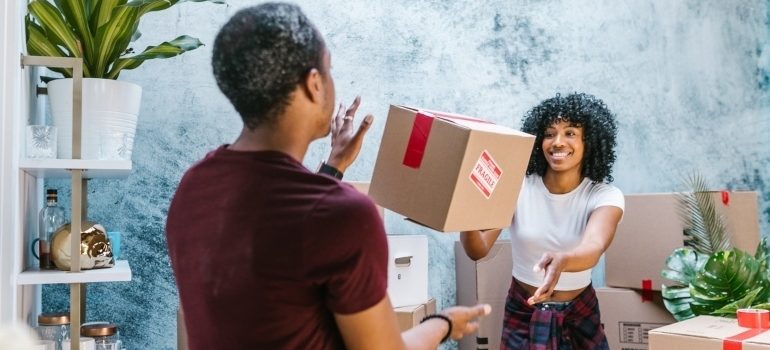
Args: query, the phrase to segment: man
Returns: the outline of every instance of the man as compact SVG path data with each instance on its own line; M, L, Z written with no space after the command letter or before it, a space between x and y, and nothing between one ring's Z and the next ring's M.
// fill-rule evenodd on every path
M435 349L442 340L460 338L478 328L475 319L489 313L489 305L450 308L401 335L387 293L387 244L381 219L372 200L338 180L360 151L361 141L373 118L368 114L357 131L353 132L353 119L361 99L357 98L347 111L341 105L333 121L335 90L330 71L330 56L322 37L297 6L279 3L268 3L238 11L222 28L213 47L212 67L219 86L239 113L245 126L234 144L219 147L189 169L181 181L170 207L167 225L168 247L184 311L191 349ZM332 130L332 153L318 175L301 165L310 142L327 135Z

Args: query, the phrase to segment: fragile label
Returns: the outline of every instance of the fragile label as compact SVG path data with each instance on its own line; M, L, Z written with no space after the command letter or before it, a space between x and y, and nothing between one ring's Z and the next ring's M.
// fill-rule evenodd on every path
M471 181L488 200L494 191L495 188L502 175L502 171L498 165L491 156L487 150L484 150L473 168L469 177Z

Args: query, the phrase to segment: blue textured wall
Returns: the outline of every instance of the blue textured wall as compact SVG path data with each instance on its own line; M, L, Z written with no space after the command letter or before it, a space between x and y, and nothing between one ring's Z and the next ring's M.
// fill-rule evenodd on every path
M537 102L558 92L585 91L601 97L618 115L620 127L619 155L614 182L626 193L682 190L680 178L696 168L717 188L755 189L761 192L761 228L768 230L770 191L768 119L770 52L768 48L768 3L763 0L728 1L716 0L658 1L576 0L546 1L527 0L464 1L309 1L299 2L325 35L331 50L339 98L348 104L357 93L363 96L362 112L374 112L376 119L357 163L346 173L346 180L370 179L389 102L469 114L518 128L520 116ZM144 95L133 158L134 170L127 180L93 181L89 184L90 217L112 230L124 231L124 256L130 261L134 275L132 282L89 285L88 320L107 319L120 324L129 349L174 349L177 295L164 243L164 223L170 198L184 169L211 149L236 138L241 121L217 89L209 69L210 45L170 60L150 62L136 70L124 73L120 79L142 84ZM230 0L230 5L188 4L145 16L138 48L189 33L211 44L219 26L239 8L253 2ZM388 212L387 227L391 234L427 234L430 239L430 292L443 308L455 302L453 243L458 236L435 233L403 222L397 215ZM68 290L63 285L44 288L44 309L66 308ZM329 153L328 139L315 143L305 158L305 165L312 169ZM594 274L597 286L604 283L600 272Z

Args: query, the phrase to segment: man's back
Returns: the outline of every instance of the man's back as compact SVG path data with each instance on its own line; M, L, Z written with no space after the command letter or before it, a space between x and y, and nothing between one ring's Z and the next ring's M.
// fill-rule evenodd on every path
M185 174L171 204L167 225L167 239L172 264L179 289L192 349L268 348L273 349L334 349L344 347L336 325L332 313L349 314L364 310L382 300L386 292L387 246L381 220L372 202L349 186L328 177L312 173L286 154L274 151L246 152L232 151L223 146L208 155Z

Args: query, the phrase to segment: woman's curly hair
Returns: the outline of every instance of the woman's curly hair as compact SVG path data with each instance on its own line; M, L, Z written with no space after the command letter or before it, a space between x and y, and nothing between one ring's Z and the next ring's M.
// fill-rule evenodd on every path
M594 96L582 93L574 93L563 97L558 94L552 98L545 100L528 112L522 119L522 131L536 136L535 142L527 170L527 175L536 174L543 176L548 168L548 164L543 153L542 146L545 130L559 120L569 122L583 127L583 139L585 146L584 156L582 162L582 176L587 177L595 182L612 182L612 166L616 158L615 152L617 128L614 114L607 107L603 101Z

